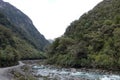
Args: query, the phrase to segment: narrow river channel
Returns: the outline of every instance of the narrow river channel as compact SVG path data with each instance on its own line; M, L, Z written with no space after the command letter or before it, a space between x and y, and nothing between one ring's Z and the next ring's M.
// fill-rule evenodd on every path
M58 68L51 66L47 66L42 65L38 66L34 66L32 67L33 71L33 75L37 76L39 80L45 80L44 78L48 78L46 80L120 80L120 74L107 73L101 72L97 71L99 72L95 71L85 71L80 69L70 68Z

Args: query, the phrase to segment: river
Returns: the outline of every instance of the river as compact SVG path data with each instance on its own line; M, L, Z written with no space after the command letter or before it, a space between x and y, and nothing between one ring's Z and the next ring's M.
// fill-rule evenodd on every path
M36 75L34 76L38 77L39 80L120 80L120 74L115 74L107 72L109 73L107 73L102 71L102 72L96 70L94 71L95 70L91 71L88 71L79 69L71 68L59 68L52 66L48 65L50 66L46 65L48 66L43 65L39 65L38 67L38 65L34 65L33 67L32 65L33 75Z

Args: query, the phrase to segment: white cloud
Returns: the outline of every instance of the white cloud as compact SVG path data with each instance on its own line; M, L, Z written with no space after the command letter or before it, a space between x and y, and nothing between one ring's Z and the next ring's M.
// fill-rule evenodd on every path
M94 7L98 2L103 1L101 0L3 0L9 2L15 6L29 16L32 20L37 29L48 39L50 38L53 39L57 37L58 37L63 34L66 28L70 23L76 19L78 19L81 15Z

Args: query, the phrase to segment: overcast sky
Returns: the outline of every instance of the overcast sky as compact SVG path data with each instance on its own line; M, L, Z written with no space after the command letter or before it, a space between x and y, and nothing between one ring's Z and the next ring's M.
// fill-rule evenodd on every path
M27 15L32 19L33 23L35 26L40 32L42 34L48 39L53 39L62 35L65 31L65 30L71 22L77 19L84 13L90 10L97 4L103 0L3 0L8 2L15 6Z

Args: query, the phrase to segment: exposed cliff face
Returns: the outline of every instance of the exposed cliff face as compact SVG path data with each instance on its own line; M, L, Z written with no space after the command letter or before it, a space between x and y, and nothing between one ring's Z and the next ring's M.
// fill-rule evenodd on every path
M30 44L34 45L35 48L40 50L44 50L42 49L48 44L50 43L44 38L45 37L41 34L40 34L33 24L29 17L19 10L10 4L6 2L4 2L1 0L0 1L0 12L2 12L6 17L9 22L13 25L14 25L14 29L12 28L11 27L12 31L13 31L17 34L22 38L28 41L29 41Z

